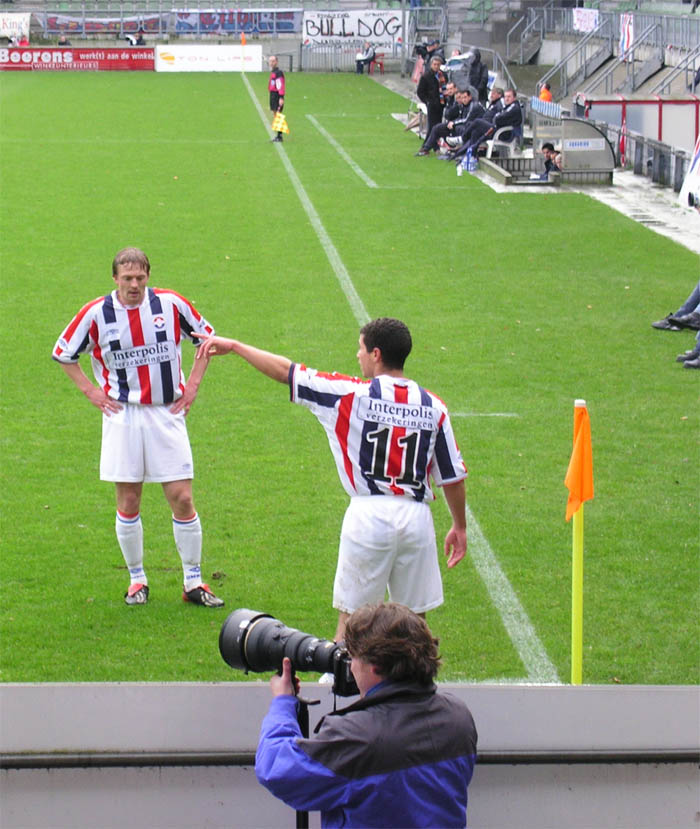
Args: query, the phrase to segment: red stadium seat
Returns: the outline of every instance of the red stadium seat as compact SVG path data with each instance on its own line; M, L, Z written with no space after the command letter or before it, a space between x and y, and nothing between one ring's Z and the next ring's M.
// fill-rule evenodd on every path
M384 75L384 61L385 53L376 53L374 60L370 63L369 68L369 74L373 74L375 67L378 66L379 68L380 74Z

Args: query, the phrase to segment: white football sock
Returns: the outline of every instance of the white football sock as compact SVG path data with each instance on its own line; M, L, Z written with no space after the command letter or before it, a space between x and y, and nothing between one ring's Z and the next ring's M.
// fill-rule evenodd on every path
M196 512L192 518L184 521L173 518L173 533L177 549L183 565L184 588L186 593L202 584L201 569L202 529L198 514Z
M122 554L129 571L131 584L139 583L147 585L148 581L143 566L143 528L140 513L133 515L126 515L117 510L115 526L116 534Z

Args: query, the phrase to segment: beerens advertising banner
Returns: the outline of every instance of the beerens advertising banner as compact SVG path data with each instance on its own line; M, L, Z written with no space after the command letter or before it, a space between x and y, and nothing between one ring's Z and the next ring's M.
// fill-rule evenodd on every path
M154 49L146 48L64 48L58 47L42 48L18 47L16 48L0 48L0 71L103 71L126 70L154 70Z

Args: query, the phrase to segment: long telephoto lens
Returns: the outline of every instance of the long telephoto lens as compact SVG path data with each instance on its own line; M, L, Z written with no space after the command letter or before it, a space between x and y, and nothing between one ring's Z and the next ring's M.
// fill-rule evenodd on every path
M246 609L238 609L230 614L223 624L219 638L219 649L224 660L232 667L244 671L261 672L279 670L285 656L290 659L295 670L320 672L334 672L334 655L339 649L338 645L288 627L268 614Z

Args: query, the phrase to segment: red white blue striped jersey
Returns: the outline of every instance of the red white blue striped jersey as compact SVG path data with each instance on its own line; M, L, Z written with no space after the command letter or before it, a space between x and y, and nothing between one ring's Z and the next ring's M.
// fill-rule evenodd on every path
M184 335L198 343L190 336L192 331L209 335L214 333L213 329L188 300L175 292L156 288L148 288L141 306L133 308L122 306L116 291L87 303L73 319L60 336L53 350L53 359L63 363L76 363L82 353L90 354L95 380L109 397L122 402L145 404L169 404L183 395L185 382L181 364L181 342Z
M348 495L396 495L427 502L434 500L429 478L440 486L461 481L468 474L453 433L447 408L440 399L411 380L383 375L369 380L319 372L299 364L292 364L288 378L291 400L310 409L325 428L341 481Z

